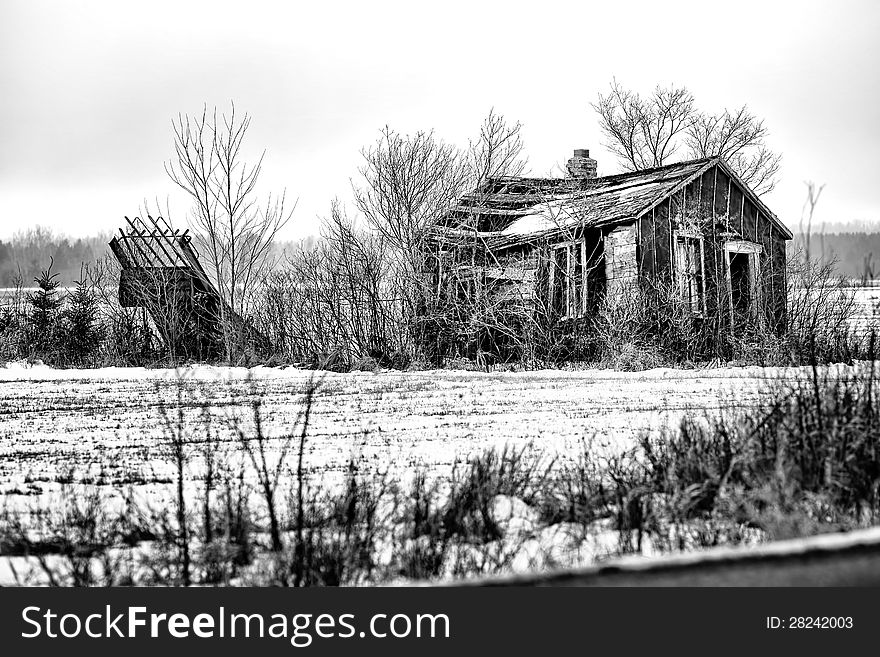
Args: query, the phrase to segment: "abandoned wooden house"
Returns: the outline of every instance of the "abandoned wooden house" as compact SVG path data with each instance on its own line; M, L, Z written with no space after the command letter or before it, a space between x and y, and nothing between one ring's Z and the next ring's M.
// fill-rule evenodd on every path
M251 346L259 345L266 340L226 304L200 263L188 230L173 229L164 219L148 217L146 221L138 217L132 220L125 217L129 230L120 229L120 234L112 239L109 245L121 268L118 292L120 304L124 307L140 307L148 315L173 359L212 360L224 355L224 339L228 339L230 333Z
M786 312L786 242L793 234L721 158L706 158L623 174L596 177L596 161L580 148L567 163L568 176L561 178L495 178L463 197L432 235L428 269L436 295L438 316L466 301L480 309L469 314L492 318L542 316L565 332L595 313L599 303L629 298L662 285L696 319L721 316L732 332L754 325L764 330L781 330ZM458 324L462 332L472 331L465 321ZM495 344L479 348L500 349ZM508 332L522 330L509 325Z

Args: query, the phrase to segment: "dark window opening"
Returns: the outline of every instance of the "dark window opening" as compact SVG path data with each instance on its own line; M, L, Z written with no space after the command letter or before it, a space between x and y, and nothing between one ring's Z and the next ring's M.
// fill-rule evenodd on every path
M585 314L587 302L587 266L588 258L585 241L580 241L552 247L551 252L549 279L549 288L552 312L559 317L571 319L581 317Z
M568 253L566 248L556 248L552 250L553 256L552 268L553 267L551 299L553 312L557 315L565 315L567 310L566 305L567 280L568 270Z
M752 283L750 261L750 255L746 253L730 253L730 262L731 304L735 312L745 315L749 313L750 309L752 294Z

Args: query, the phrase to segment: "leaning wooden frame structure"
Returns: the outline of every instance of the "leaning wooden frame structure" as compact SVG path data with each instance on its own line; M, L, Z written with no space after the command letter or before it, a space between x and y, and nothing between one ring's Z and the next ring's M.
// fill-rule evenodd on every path
M188 230L175 229L162 217L154 218L148 215L146 219L124 217L127 225L108 243L121 268L118 295L122 307L141 307L149 315L173 360L208 360L220 358L224 353L224 341L232 334L239 345L246 345L252 350L263 351L266 339L225 302L200 263Z

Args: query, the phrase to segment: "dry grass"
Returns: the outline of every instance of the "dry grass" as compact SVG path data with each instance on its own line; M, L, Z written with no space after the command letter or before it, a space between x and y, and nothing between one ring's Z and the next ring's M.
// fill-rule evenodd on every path
M750 411L731 409L720 415L693 413L658 433L643 433L632 447L611 449L584 438L577 453L554 463L554 456L535 444L473 451L446 475L421 465L408 477L368 468L362 458L349 458L340 485L306 479L299 459L308 460L307 444L323 437L311 434L311 407L319 397L305 389L289 452L271 451L258 392L251 406L254 422L247 427L233 420L217 428L205 410L207 399L191 400L202 411L187 416L183 386L175 409L167 409L165 457L179 474L164 485L176 503L162 505L138 496L128 487L108 483L85 490L76 472L64 475L60 505L35 496L27 510L7 505L0 522L0 547L15 581L58 585L139 584L276 584L297 586L363 584L409 579L436 579L579 565L622 553L652 554L834 531L875 524L880 514L879 374L871 363L834 371L811 368L802 377L780 382ZM210 436L218 433L232 436L228 443Z

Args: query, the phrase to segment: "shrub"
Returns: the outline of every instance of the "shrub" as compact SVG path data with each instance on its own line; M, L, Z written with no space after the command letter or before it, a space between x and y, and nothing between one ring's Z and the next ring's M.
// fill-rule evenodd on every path
M502 535L497 519L490 508L497 495L516 498L528 505L539 505L544 487L549 479L553 464L544 462L530 444L517 449L506 445L502 450L491 448L470 458L463 467L457 464L453 470L445 503L440 511L443 535L461 537L470 542L484 543L499 539Z
M641 285L624 288L619 296L607 297L602 300L595 316L587 320L586 338L592 358L602 365L625 370L639 370L666 365L679 365L715 358L724 352L726 331L718 329L722 322L714 314L708 317L697 316L681 300L677 292L671 286L656 282L646 282Z
M819 262L807 259L802 251L796 251L788 260L787 281L788 279L785 340L788 353L795 364L838 362L849 362L869 345L852 330L855 307L854 290L844 279L836 274L836 265L834 261Z
M15 280L15 284L9 296L3 300L3 304L0 308L0 360L11 360L21 358L27 349L27 297L23 290L22 280L20 274Z
M345 481L340 490L315 492L304 498L303 531L296 531L295 541L302 541L301 547L295 543L287 548L284 557L286 572L282 580L297 586L336 586L369 583L373 580L383 542L389 541L393 532L385 502L389 491L388 482L384 475L365 476L360 473L355 461L351 460L348 465ZM291 501L291 508L296 508L296 502Z
M34 280L38 287L37 291L28 295L29 310L28 315L27 340L26 344L29 355L51 360L59 351L59 326L60 312L63 302L58 290L60 284L57 279L58 273L52 273L53 262L50 258L50 265Z
M553 476L550 488L543 498L541 508L543 518L551 524L559 522L572 522L587 526L607 515L607 480L604 476L591 440L583 440L579 452L574 459L562 462Z
M849 374L813 367L808 375L796 379L794 383L777 383L765 405L757 409L732 416L695 421L687 418L675 431L665 431L654 437L642 437L639 456L654 496L654 527L686 529L695 520L714 523L715 543L723 533L727 542L742 529L752 527L764 532L771 539L874 524L880 515L880 419L878 415L878 376L872 361Z
M95 363L98 349L104 336L104 328L100 321L98 301L86 278L84 267L73 291L68 297L66 305L61 314L61 322L63 329L61 335L61 357L67 364L80 367Z
M39 289L28 293L23 291L21 279L0 308L0 360L40 359L50 365L63 367L142 366L156 362L160 355L152 326L141 309L122 308L116 297L118 274L106 259L81 267L80 276L72 292L63 295L57 273L52 271L54 263L50 258L49 266L35 281Z

